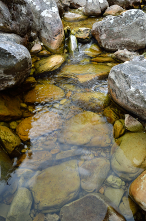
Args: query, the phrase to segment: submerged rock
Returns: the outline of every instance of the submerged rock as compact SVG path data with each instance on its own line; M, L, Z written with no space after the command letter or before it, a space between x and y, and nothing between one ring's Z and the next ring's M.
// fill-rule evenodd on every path
M140 49L145 48L146 41L145 37L146 23L146 17L145 13L141 10L137 9L132 9L123 13L119 16L108 16L101 21L94 23L93 27L92 28L92 34L98 42L100 46L107 50L111 51L115 51L119 49L126 49L134 51ZM136 34L139 33L138 35Z
M4 126L0 126L0 138L2 146L4 147L9 154L11 154L15 148L19 146L21 142L18 136L13 133L10 129Z
M47 134L51 132L60 128L62 124L62 122L61 118L57 113L53 112L48 112L44 113L39 113L35 115L32 117L25 118L25 119L21 121L21 123L17 126L16 131L19 137L24 141L35 138L44 134Z
M99 220L97 221L109 220L114 221L112 220L125 221L125 218L119 213L117 208L112 205L111 206L111 201L109 200L104 196L100 194L95 193L93 194L89 194L86 196L82 198L72 202L68 204L63 207L62 208L60 212L60 217L61 221L69 221L67 220L73 221L78 220L82 221L86 221Z
M113 204L118 207L124 193L124 191L125 190L116 188L108 187L105 189L104 195L109 199L110 199Z
M124 196L122 199L122 201L119 206L120 212L121 210L122 215L128 219L133 218L133 217L136 213L138 209L138 207L134 201L129 197Z
M83 27L79 27L81 28L74 28L71 32L71 34L75 34L75 35L79 42L83 43L87 43L91 41L91 36L92 38L91 33L91 29L89 28Z
M49 167L41 172L38 176L36 176L33 182L33 177L31 182L31 183L29 187L31 189L34 199L35 207L39 210L54 212L59 210L62 206L75 198L78 194L80 186L80 180L78 170L77 161L75 160L71 160L73 161L68 161L59 165Z
M86 110L96 111L100 111L104 108L107 107L110 101L110 99L108 95L100 92L86 92L82 93L76 93L71 97L73 102L80 107Z
M110 169L110 163L107 159L103 158L95 158L95 159L87 161L86 161L79 167L79 171L81 179L81 186L85 191L90 192L98 191L102 185L107 176Z
M61 130L58 138L61 143L64 143L76 145L95 146L103 147L107 147L109 146L111 142L110 137L111 132L112 132L110 127L107 123L103 117L95 113L88 111L83 111L85 112L76 115L70 119L65 122L62 129Z
M1 170L1 174L0 189L0 196L3 191L5 184L6 183L2 183L2 180L7 179L8 176L10 171L12 168L12 162L7 154L0 148L0 160Z
M48 84L41 85L40 83L40 85L36 85L36 87L28 92L24 97L24 102L29 103L35 103L50 102L58 100L62 100L60 99L63 98L65 94L64 95L64 91L60 88L54 85Z
M108 79L108 83L109 91L114 101L115 101L124 108L129 111L130 111L135 114L139 117L145 120L146 118L146 89L145 85L146 81L146 59L143 58L143 56L140 56L135 58L131 61L123 63L125 64L120 64L112 68L109 75Z
M145 157L146 155L146 134L142 132L140 133L141 132L137 133L127 133L124 135L117 141L120 146L116 148L115 152L112 156L111 162L111 166L113 170L120 178L128 181L132 180L142 172L146 167Z
M12 87L23 82L24 80L29 74L31 70L31 57L28 50L23 46L14 42L8 41L1 41L0 44L0 52L1 50L0 57L0 74L1 72L0 78L0 82L1 86L0 90L4 90L4 89Z

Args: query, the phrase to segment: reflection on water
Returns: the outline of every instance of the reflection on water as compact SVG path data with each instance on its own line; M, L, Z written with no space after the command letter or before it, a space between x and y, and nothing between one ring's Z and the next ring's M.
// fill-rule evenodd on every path
M146 136L143 132L139 133L127 133L121 138L115 141L113 135L113 125L115 121L124 117L124 112L111 101L108 95L107 82L107 78L110 68L116 64L111 62L101 63L90 62L91 56L84 51L91 46L93 42L83 45L79 43L78 50L73 57L69 57L66 63L61 70L55 72L55 75L47 75L42 78L37 77L37 86L24 95L24 102L28 104L31 111L31 116L23 118L15 130L24 144L21 150L21 155L11 160L1 148L0 153L1 174L0 187L0 220L15 221L31 221L38 215L38 220L49 220L59 220L59 212L61 214L60 219L70 221L69 217L72 210L77 216L76 220L79 220L78 206L83 205L85 206L79 210L89 211L88 215L82 214L82 219L87 220L88 217L98 217L98 220L109 220L108 217L118 216L120 220L124 220L119 213L115 211L115 207L109 206L104 197L108 197L119 209L121 214L125 216L126 220L142 220L143 216L141 212L137 212L139 208L135 204L128 196L128 187L130 183L145 167L146 147L145 149ZM70 206L68 210L63 206L74 201ZM88 194L92 194L84 198L80 201L75 201ZM117 130L122 130L123 125L121 123ZM81 23L86 25L86 20L76 24L81 25ZM99 208L98 215L94 205ZM91 21L96 19L89 19L88 22L92 25ZM92 205L89 212L90 205Z

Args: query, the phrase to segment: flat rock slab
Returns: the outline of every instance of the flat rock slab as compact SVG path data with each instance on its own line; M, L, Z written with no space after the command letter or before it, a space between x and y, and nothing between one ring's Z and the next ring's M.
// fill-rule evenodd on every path
M146 59L140 56L133 59L132 61L126 62L113 67L110 72L108 79L108 83L109 91L114 101L116 102L124 108L129 111L133 113L139 117L145 120L146 120Z
M116 221L123 221L126 219L112 207L110 205L111 202L105 197L100 194L90 194L86 196L71 203L66 205L61 209L60 214L61 221L76 221L74 220L81 221L101 221L105 220Z

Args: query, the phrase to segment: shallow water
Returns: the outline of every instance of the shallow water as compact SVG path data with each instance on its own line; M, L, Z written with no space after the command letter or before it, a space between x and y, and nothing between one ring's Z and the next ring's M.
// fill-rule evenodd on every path
M42 89L48 85L52 84L62 89L64 94L58 99L47 102L36 103L29 106L32 110L32 116L30 121L31 127L28 131L27 136L31 139L23 142L23 147L22 149L25 153L18 157L15 157L12 162L3 157L4 161L4 171L1 171L0 190L0 220L6 220L1 218L11 203L16 193L19 188L27 188L33 196L31 200L30 219L26 218L26 220L33 220L38 213L55 213L59 214L61 208L66 204L82 197L91 192L100 192L108 186L104 181L111 174L117 176L111 168L108 168L108 172L104 171L103 178L101 174L99 178L104 180L98 188L92 176L92 168L90 172L90 167L85 169L84 164L98 158L110 162L112 157L111 152L115 143L113 133L113 125L108 117L106 117L104 110L109 105L119 119L124 119L125 111L117 105L109 98L105 98L108 93L107 78L108 74L91 78L88 77L88 81L84 80L82 76L97 73L97 69L94 70L96 65L100 72L108 72L117 63L92 63L90 57L84 53L85 49L91 46L95 41L84 45L80 43L78 46L78 51L73 55L68 55L67 61L60 69L52 73L46 73L45 75L36 77L37 83ZM91 19L76 23L70 23L71 28L83 25L90 28L95 21L95 17ZM124 191L123 196L128 196L128 188L131 181L125 180L123 188ZM125 220L143 220L141 209L137 216ZM70 24L64 21L64 26ZM95 94L99 97L94 97ZM88 100L89 93L91 93Z

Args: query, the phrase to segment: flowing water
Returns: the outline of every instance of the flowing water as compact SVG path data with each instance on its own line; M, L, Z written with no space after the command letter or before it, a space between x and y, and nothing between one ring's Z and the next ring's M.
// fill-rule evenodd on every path
M14 153L15 157L10 161L4 151L1 150L1 162L3 162L1 170L0 189L0 220L4 220L5 215L14 202L13 208L20 206L20 210L24 217L18 220L33 220L38 213L55 213L59 215L60 209L66 204L82 197L92 192L104 194L105 189L110 185L105 182L106 178L110 175L118 176L109 165L111 161L115 146L113 131L113 124L116 119L124 119L125 111L113 102L108 95L107 75L112 67L118 63L115 62L98 63L91 61L92 57L85 53L86 49L97 42L93 40L89 43L85 44L79 43L78 48L73 54L67 54L66 61L61 68L55 71L36 76L37 85L42 94L37 96L45 96L45 90L51 85L57 86L52 89L54 96L52 100L48 102L36 102L35 104L29 103L29 115L23 118L23 124L20 129L25 129L26 133L22 140L22 147L18 149L18 154ZM90 28L96 19L91 17L90 20L74 23L70 23L64 22L64 26L70 25L73 29L73 25L77 27L85 26ZM120 199L118 205L122 202L122 196L128 197L128 190L131 180L123 178L120 188L123 191ZM137 215L125 220L143 220L142 212L138 207ZM18 190L22 193L17 199L18 203L13 200ZM31 99L34 95L32 94L26 99L27 94L23 93L24 100ZM97 179L93 174L94 170L100 175ZM91 167L90 164L98 159L98 162ZM102 57L110 55L103 51ZM28 200L29 207L24 204ZM25 135L31 139L25 140ZM114 200L119 197L117 193ZM99 73L100 77L94 76ZM24 205L20 202L22 198ZM24 122L24 118L29 121ZM16 210L12 211L15 215ZM68 43L66 39L66 48ZM10 218L5 220L12 220Z

